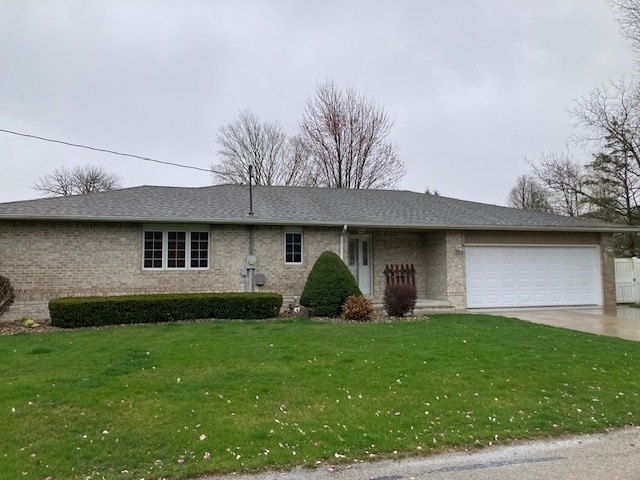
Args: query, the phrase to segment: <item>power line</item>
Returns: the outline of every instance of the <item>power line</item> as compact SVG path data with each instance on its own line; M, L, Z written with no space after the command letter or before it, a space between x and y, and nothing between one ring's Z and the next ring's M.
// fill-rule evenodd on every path
M58 140L43 137L4 129L0 129L0 132L39 140L73 147L86 149L94 151L106 153L133 158L156 163L190 169L211 173L212 170L198 167L171 162L163 161L147 157L105 149L79 144Z

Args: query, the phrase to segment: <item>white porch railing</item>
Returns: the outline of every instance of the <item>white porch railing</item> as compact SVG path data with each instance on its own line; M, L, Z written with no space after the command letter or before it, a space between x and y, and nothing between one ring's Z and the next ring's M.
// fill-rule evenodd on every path
M618 303L640 303L640 258L631 258L615 259L615 273L616 299Z

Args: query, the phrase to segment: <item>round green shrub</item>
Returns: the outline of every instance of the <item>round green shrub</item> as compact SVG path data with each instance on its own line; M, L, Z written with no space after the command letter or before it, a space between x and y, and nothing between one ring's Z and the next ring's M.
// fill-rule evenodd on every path
M300 299L300 304L313 310L314 315L318 316L335 317L341 314L343 305L348 297L353 295L362 296L361 292L357 285L356 280L347 267L337 254L327 251L320 255L309 274Z

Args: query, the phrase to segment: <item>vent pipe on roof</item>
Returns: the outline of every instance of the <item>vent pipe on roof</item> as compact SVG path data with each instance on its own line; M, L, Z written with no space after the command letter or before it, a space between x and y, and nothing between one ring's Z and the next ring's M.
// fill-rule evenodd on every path
M254 214L253 209L252 188L252 174L253 166L249 164L249 204L250 202L249 211L249 215L251 216Z

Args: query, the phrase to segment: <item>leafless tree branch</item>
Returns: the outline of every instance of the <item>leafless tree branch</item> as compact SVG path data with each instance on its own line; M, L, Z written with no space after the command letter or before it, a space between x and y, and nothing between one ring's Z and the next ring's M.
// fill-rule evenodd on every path
M301 183L306 161L303 150L299 148L299 142L296 138L288 139L277 122L263 122L255 115L248 111L241 111L232 123L220 127L216 140L219 146L218 154L222 162L212 167L213 181L217 183L244 184L248 183L249 166L253 167L253 180L255 184L268 185L297 185Z
M52 172L41 177L34 184L32 188L41 192L46 196L67 196L105 191L116 189L120 187L120 178L116 175L108 172L101 167L88 165L89 166L77 166L70 168L64 166L56 169Z
M636 56L636 62L640 61L640 0L609 0L616 14L619 25L624 38L630 41L632 49Z
M384 110L367 98L359 94L353 89L339 90L333 82L327 81L317 86L315 97L308 100L300 125L300 139L308 154L314 184L325 187L362 189L375 188L396 188L405 171L404 164L398 156L396 146L387 140L392 124Z
M511 190L507 199L507 206L520 209L527 210L547 212L552 212L552 208L549 201L547 193L541 185L537 182L535 178L529 175L521 175L517 180L515 185Z

